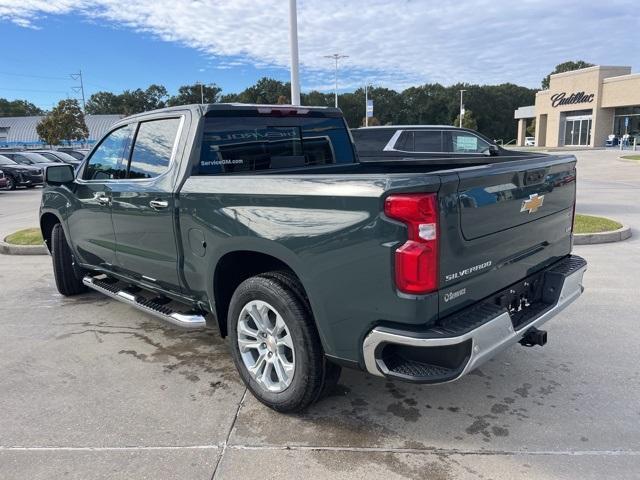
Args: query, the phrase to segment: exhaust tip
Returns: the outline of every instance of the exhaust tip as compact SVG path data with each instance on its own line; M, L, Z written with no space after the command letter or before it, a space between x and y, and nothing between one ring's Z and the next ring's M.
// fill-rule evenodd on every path
M547 342L547 331L541 330L534 327L527 330L519 342L522 345L527 347L540 346L544 346Z

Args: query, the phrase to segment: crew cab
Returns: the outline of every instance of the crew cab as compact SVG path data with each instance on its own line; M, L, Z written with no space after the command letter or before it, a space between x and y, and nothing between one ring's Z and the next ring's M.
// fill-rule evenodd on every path
M349 131L339 109L313 107L217 104L174 107L123 118L99 141L76 172L70 165L48 166L40 211L41 231L51 254L57 288L62 295L77 295L91 288L178 326L189 328L213 327L228 338L231 354L242 380L259 400L277 411L299 411L317 400L337 382L342 367L358 368L377 376L421 383L442 383L460 378L510 344L544 345L547 334L538 328L581 295L586 262L571 253L576 181L576 158L538 154L465 158L438 157L359 162Z

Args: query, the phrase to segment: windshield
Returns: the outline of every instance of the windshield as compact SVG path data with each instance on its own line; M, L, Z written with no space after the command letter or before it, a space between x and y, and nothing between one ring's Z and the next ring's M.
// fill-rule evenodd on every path
M52 161L56 162L56 163L61 161L57 160L50 160L42 155L38 153L29 152L28 155L24 155L33 163L51 163Z
M14 165L17 163L10 159L1 155L0 156L0 165Z

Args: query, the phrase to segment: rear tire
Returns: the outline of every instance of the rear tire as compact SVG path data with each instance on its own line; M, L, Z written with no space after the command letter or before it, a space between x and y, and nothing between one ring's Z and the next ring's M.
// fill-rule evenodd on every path
M337 383L341 368L326 360L310 309L302 288L296 278L287 272L269 272L246 280L239 285L231 299L227 323L231 349L234 362L246 386L260 402L279 412L294 412L302 410L317 400Z
M87 287L82 283L82 279L74 264L73 256L66 239L62 225L58 223L53 228L51 238L51 247L54 275L55 280L58 291L63 295L68 296L76 295L88 291Z

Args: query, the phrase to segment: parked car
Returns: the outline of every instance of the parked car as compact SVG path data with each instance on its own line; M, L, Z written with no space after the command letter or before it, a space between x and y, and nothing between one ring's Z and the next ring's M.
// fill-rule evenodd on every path
M6 152L2 154L19 164L26 165L38 166L39 165L45 167L48 165L59 163L64 163L60 160L53 161L46 158L38 153L29 152L23 151L18 152Z
M0 167L4 173L5 178L7 183L6 188L13 190L19 186L23 186L30 188L43 184L43 167L19 164L10 159L4 153L0 157Z
M465 158L470 162L488 156L519 156L523 153L504 149L488 138L473 130L448 126L404 125L406 126L389 126L367 127L352 129L351 133L361 161L382 161L402 158L408 160L430 158L434 159Z
M525 137L524 147L525 146L535 146L535 137Z
M56 151L63 152L64 152L72 156L78 160L80 161L84 160L85 156L89 153L90 149L77 149L61 148Z
M48 166L40 211L40 227L52 257L56 286L62 295L75 295L91 288L174 324L189 328L210 326L229 336L230 351L242 381L260 401L278 411L299 411L315 401L337 382L342 365L391 379L433 384L461 378L510 344L545 345L546 333L538 328L581 295L586 261L571 254L576 160L572 155L479 156L473 160L482 168L468 168L468 152L491 144L473 132L442 129L440 146L450 140L463 151L435 167L428 158L408 163L401 157L387 163L359 162L341 111L331 108L215 104L173 107L128 117L114 124L76 173L70 165Z
M3 171L1 169L0 172L0 189L4 189L7 188L8 184L7 178L5 176Z
M32 153L36 153L44 157L49 161L58 163L62 162L70 164L77 167L81 162L73 156L65 152L54 150L39 150L35 151L32 151Z

